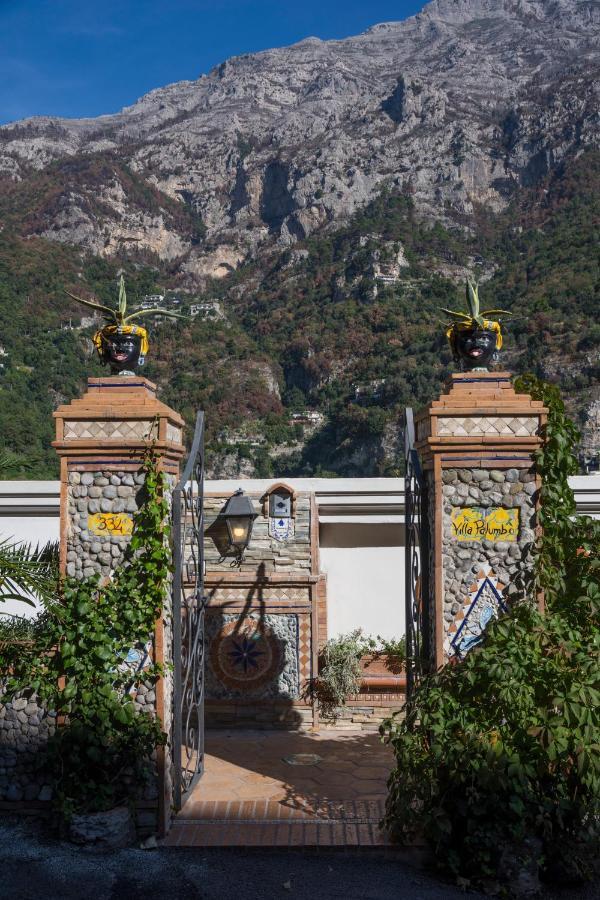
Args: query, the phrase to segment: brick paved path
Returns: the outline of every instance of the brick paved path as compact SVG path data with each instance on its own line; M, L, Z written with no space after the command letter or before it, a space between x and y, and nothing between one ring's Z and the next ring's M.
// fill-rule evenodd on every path
M205 773L182 811L177 817L165 842L166 846L253 846L272 847L295 846L382 846L388 843L378 824L383 813L387 780L394 758L376 735L360 732L326 730L320 733L265 731L207 731ZM301 765L292 764L297 755L316 755L317 761L300 756Z

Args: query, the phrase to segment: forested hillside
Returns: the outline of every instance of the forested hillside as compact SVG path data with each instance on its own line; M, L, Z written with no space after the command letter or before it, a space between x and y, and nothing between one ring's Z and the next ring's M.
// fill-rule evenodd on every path
M467 271L482 275L484 305L501 306L516 313L508 327L503 362L512 371L531 370L562 383L573 412L579 416L597 388L600 371L600 152L590 149L560 165L533 186L521 191L500 214L478 207L469 226L433 224L417 212L411 192L392 183L341 228L317 232L284 250L275 248L221 279L209 279L196 297L221 300L226 318L151 325L152 347L145 374L159 382L161 394L192 422L197 407L206 409L210 471L216 474L296 475L301 474L395 474L401 471L399 423L403 405L420 405L435 396L450 368L439 308L461 302L463 277ZM57 465L50 443L53 433L52 409L82 392L86 375L101 372L91 353L92 324L79 325L86 312L64 297L64 288L106 300L114 296L117 274L124 270L130 303L179 282L170 261L126 245L108 259L75 247L23 235L22 215L31 206L17 201L14 188L0 199L0 322L0 443L22 455L21 477L56 477ZM310 408L324 417L315 425L290 418ZM153 210L158 196L138 191L141 212Z

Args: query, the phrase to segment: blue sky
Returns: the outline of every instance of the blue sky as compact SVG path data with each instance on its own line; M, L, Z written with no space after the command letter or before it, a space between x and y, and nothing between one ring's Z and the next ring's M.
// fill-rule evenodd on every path
M0 124L33 115L90 116L114 112L153 88L184 79L194 79L231 55L289 44L308 36L339 38L355 34L378 22L402 19L420 10L425 0L347 0L338 3L333 0L145 0L0 0Z

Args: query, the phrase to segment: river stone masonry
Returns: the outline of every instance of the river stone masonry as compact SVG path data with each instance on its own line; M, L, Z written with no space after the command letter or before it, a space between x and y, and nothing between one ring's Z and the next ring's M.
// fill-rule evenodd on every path
M127 534L107 533L103 535L97 535L89 531L90 517L97 513L114 514L124 514L124 518L131 519L141 504L140 494L144 481L144 473L104 470L95 472L70 472L68 478L68 521L66 567L66 574L71 577L85 578L97 575L106 577L121 564L129 539Z
M458 469L445 469L442 474L443 488L443 587L444 591L443 614L445 632L455 620L480 572L491 572L502 586L501 593L505 602L522 595L524 583L531 572L533 563L532 548L535 537L536 513L536 484L533 469ZM467 507L519 509L519 529L516 541L488 540L458 541L453 533L451 516L453 509Z
M56 712L47 710L38 703L34 693L28 697L20 695L13 697L8 703L3 704L0 688L0 800L9 802L48 801L52 798L52 789L46 781L43 770L39 766L39 754L56 728Z

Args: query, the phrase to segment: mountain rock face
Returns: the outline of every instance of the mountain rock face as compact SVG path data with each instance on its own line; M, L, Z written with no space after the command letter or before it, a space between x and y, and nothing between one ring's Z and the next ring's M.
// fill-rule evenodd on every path
M519 188L534 185L570 156L600 143L600 2L596 0L433 0L415 18L378 25L357 37L325 42L312 37L286 48L232 58L199 79L154 90L118 114L78 120L35 118L0 127L0 171L21 233L77 245L105 258L136 248L170 264L182 283L201 287L207 277L221 277L269 247L290 245L319 229L343 222L388 184L410 193L420 217L468 227L478 206L500 212Z

